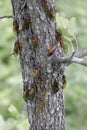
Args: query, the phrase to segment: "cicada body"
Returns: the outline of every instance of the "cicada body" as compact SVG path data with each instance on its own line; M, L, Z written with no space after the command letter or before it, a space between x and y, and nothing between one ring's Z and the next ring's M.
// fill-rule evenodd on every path
M44 97L41 97L39 101L39 107L42 112L45 108L46 101L45 101Z
M64 52L66 48L63 40L62 35L61 33L56 31L56 40L59 41L60 45L63 50Z
M25 101L30 100L32 101L35 96L37 92L37 87L35 83L36 82L32 83L30 88L26 87L25 86L23 96Z
M50 20L54 20L55 16L55 14L52 7L50 3L48 3L48 7L46 8L48 8L47 13L50 19Z
M45 84L46 82L44 77L42 76L40 76L40 87L41 89L45 88Z
M52 85L52 89L54 93L58 92L59 89L58 84L58 83L55 79Z
M56 46L53 44L51 44L48 50L48 56L51 56L54 52L56 50Z
M47 2L47 0L41 0L41 6L44 8L46 8Z
M14 32L18 32L19 28L19 26L18 22L14 17L13 24L13 30Z
M13 55L16 56L19 54L20 48L19 40L17 40L14 45L13 51Z
M34 79L39 79L41 74L41 66L39 64L35 64L34 67Z
M30 24L31 24L30 15L27 13L22 16L23 22L22 30L24 30L28 28L29 28Z
M37 86L35 82L31 84L31 87L29 91L29 100L33 100L33 99L35 96L37 92Z
M55 17L55 16L52 5L51 4L51 3L46 0L41 0L41 5L45 12L49 17L50 19L54 19Z
M36 46L37 48L38 42L38 38L37 34L33 33L35 34L32 34L32 42L35 48Z
M64 75L63 74L62 81L63 85L63 89L65 89L67 84L66 76Z
M28 87L25 87L24 89L23 96L24 99L26 103L27 99L28 101L29 95L29 91Z

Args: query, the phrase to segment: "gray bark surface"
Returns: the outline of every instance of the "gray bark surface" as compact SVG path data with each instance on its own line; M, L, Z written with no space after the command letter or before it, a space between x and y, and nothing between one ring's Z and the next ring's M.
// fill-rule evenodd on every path
M48 55L48 49L52 43L56 46L56 50L54 51L55 55L62 55L60 44L56 41L55 37L56 27L56 23L55 19L50 19L50 18L44 10L42 6L41 5L41 0L12 0L13 14L19 25L19 28L17 32L17 39L19 40L20 48L19 54L20 58L20 62L22 70L23 84L23 90L25 91L27 87L29 91L31 89L32 83L35 83L35 86L37 86L37 90L35 94L35 96L31 97L31 99L28 97L26 100L28 115L28 117L30 125L30 130L65 130L64 108L64 101L62 85L62 77L65 69L63 64L52 63L48 62L50 60L48 60L51 56ZM40 86L40 79L34 77L34 65L36 65L37 64L41 65L40 66L41 72L41 76L43 76L45 80L45 87L41 89ZM24 29L23 27L23 23L24 21L23 16L26 16L26 14L29 14L30 18L30 26ZM58 92L54 93L52 89L52 85L55 80L58 82ZM38 38L38 44L39 45L35 46L32 44L32 35L34 35L35 34ZM53 10L54 13L55 11L54 6L54 2L53 0L49 0L52 6ZM39 107L41 102L44 102L45 104L43 108ZM43 99L43 100L40 99L44 98Z

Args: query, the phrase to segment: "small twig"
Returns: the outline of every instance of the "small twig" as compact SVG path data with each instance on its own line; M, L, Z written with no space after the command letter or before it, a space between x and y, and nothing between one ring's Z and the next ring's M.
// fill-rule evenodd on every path
M73 56L71 59L71 56L66 56L64 57L57 57L56 59L57 63L69 63L67 65L71 64L72 63L77 63L82 65L87 66L87 61L84 60L80 58Z
M0 19L7 18L13 18L13 16L11 15L9 16L0 16Z
M71 64L72 63L77 63L82 65L87 66L87 60L84 60L80 58L86 56L87 56L87 49L84 50L77 53L73 52L71 55L67 56L62 56L62 57L57 55L53 55L50 59L47 59L51 61L49 62L55 62L60 64L61 63L65 63L67 66Z
M82 65L87 66L87 60L85 60L75 57L73 57L71 61L73 63L77 63Z
M48 58L48 62L53 62L62 63L66 63L70 64L71 60L75 54L75 53L74 51L71 55L67 56L63 56L55 55L55 54L52 56Z
M70 62L74 56L75 52L73 52L69 59Z
M87 49L85 49L85 50L77 52L75 55L75 56L79 58L83 57L87 55Z
M72 63L77 63L82 65L87 66L87 61L84 60L80 58L74 57L71 59L70 60L70 56L66 56L68 57L63 57L62 59L62 57L57 59L57 63L69 63L67 65L71 64Z

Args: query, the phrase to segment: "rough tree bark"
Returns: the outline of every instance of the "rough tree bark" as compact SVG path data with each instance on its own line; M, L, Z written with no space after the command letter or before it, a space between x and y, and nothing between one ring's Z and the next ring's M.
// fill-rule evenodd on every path
M62 82L63 74L65 69L65 65L60 63L53 62L49 62L49 60L48 60L52 55L52 53L56 53L54 54L58 56L63 56L61 49L60 44L56 39L55 35L56 31L55 10L54 5L54 1L52 0L47 0L49 1L43 0L20 0L14 1L16 0L11 0L12 2L14 21L15 27L14 27L17 33L17 41L20 47L19 46L20 65L21 63L23 82L23 95L26 102L28 114L28 117L30 125L30 130L65 130L64 108L63 85ZM50 51L51 47L53 48L52 52Z

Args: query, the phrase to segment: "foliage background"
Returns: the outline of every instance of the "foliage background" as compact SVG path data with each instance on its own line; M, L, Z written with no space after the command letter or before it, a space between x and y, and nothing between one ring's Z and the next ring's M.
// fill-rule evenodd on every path
M25 104L22 97L22 81L20 64L18 59L8 55L12 52L12 48L16 39L16 35L13 33L12 24L12 19L3 19L1 20L0 21L0 130L28 130L28 123ZM86 103L87 95L87 68L80 65L73 64L67 68L66 72L65 72L67 79L68 84L66 89L64 90L65 100L66 121L66 124L67 130L86 130L87 128L87 101ZM86 45L87 37L87 15L86 11L87 7L87 0L84 0L84 2L80 0L76 1L76 0L71 1L69 0L55 0L56 10L56 11L61 12L63 12L66 18L70 19L72 17L76 17L76 28L77 36L79 44L79 50L86 48L87 48L87 43ZM0 0L0 16L8 15L12 14L12 10L10 1L6 0Z

